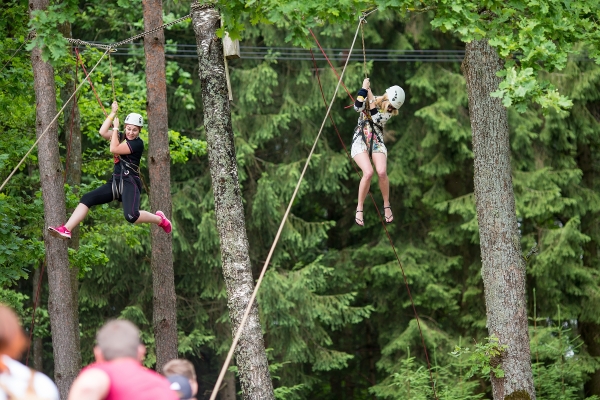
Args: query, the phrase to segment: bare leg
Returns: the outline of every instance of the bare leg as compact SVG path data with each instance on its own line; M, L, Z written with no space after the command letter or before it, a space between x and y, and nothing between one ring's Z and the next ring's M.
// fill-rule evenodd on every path
M373 153L372 157L378 174L379 185L382 195L384 203L384 207L390 207L389 194L389 179L387 173L387 156L382 153ZM384 213L386 220L388 223L393 221L393 216L391 208L384 208Z
M365 153L360 153L355 156L354 160L361 169L363 173L359 186L357 210L359 211L363 210L364 205L364 201L369 191L371 180L374 172L367 152L363 152ZM360 215L359 218L364 220L363 215ZM359 225L364 225L364 223L359 223Z
M140 215L136 221L135 220L135 224L144 223L152 223L157 225L161 223L163 221L162 220L159 216L146 211L140 210Z
M71 231L84 219L89 211L89 209L85 204L79 203L73 212L69 219L65 225L66 228Z

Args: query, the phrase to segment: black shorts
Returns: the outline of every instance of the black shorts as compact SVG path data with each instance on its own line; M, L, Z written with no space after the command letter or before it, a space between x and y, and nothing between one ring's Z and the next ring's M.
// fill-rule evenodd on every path
M138 183L140 178L131 174L124 178L122 194L120 200L123 204L123 213L126 220L131 223L135 223L139 216L140 197L141 193L140 186ZM90 208L96 205L106 204L113 201L113 194L112 187L113 181L111 178L107 183L96 189L83 195L80 202ZM113 179L120 179L120 178L113 177Z

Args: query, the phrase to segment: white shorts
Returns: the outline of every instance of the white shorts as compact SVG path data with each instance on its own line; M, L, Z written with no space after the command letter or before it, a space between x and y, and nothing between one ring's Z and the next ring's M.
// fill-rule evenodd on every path
M368 153L369 150L366 145L361 136L359 136L353 141L351 149L351 157L354 158L358 154L366 152ZM372 153L384 153L387 157L387 150L386 145L377 141L373 141L373 146Z

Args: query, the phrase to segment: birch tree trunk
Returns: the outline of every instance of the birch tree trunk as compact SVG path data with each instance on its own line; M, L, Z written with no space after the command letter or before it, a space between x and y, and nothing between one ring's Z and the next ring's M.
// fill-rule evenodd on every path
M502 69L502 63L496 51L484 40L467 43L465 57L462 67L467 84L470 117L473 139L474 165L474 189L479 227L482 264L482 276L484 284L487 315L488 334L498 336L500 344L507 345L509 349L498 359L492 361L499 363L505 374L505 378L491 377L494 399L535 399L530 354L525 288L526 278L525 262L522 258L511 173L509 134L507 112L500 99L489 97L497 89L501 80L495 73Z
M47 227L61 225L66 219L65 200L62 171L59 155L59 150L56 124L53 125L38 145L38 158L44 207L45 228L44 233L45 253L48 272L49 294L48 309L50 317L54 358L55 381L57 385L62 399L66 399L71 384L79 372L81 365L79 346L79 334L73 329L77 315L77 306L74 302L71 287L71 280L66 241L48 235ZM42 60L40 48L34 48L31 55L34 78L34 86L36 98L36 134L38 138L48 126L57 112L54 73L53 68ZM30 0L29 7L31 11L48 9L48 0Z
M192 7L192 19L198 47L199 70L204 108L204 123L206 131L209 163L215 202L215 211L221 246L222 267L228 294L228 308L234 337L253 291L254 286L249 255L244 212L240 190L225 70L222 40L217 38L216 31L220 26L220 16L218 11L211 6L194 3ZM239 372L240 384L244 399L263 400L274 399L273 388L269 371L257 307L255 302L236 349L236 362Z
M168 130L167 97L164 46L164 31L160 30L144 37L144 45L146 64L147 104L148 127L149 131L148 157L150 180L150 203L153 211L160 210L164 212L167 218L171 218L172 206L170 188L170 160ZM151 241L152 245L151 264L153 275L153 320L157 360L156 368L159 372L167 362L177 357L178 353L176 306L172 249L172 236L166 233L154 223L151 227ZM161 0L143 0L144 20L144 29L147 31L163 24Z

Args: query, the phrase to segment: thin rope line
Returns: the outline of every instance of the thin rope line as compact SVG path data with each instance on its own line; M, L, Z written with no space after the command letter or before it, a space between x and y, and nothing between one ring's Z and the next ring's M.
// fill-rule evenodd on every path
M23 42L16 51L15 51L4 65L0 71L0 73L4 71L4 70L11 61L26 43L30 40L30 36L28 35Z
M113 98L113 102L116 102L116 95L114 77L113 72L111 58L109 53L108 57L110 70L111 77L111 81Z
M348 64L349 59L347 59L338 82L320 129L308 156L303 169L291 198L276 235L255 287L237 331L219 376L211 394L210 400L214 400L218 392L217 390L220 386L240 337L262 281L286 221L302 181L323 129L331 110ZM351 54L358 35L359 28L358 26L350 49Z
M402 263L398 255L390 234L383 220L382 215L374 199L373 195L370 190L368 193L374 205L387 237L401 270L406 288L410 299L417 323L426 359L433 392L435 398L438 399L429 358L422 331L420 321L405 273ZM350 157L347 150L346 146L337 129L332 117L331 119L332 123L348 157ZM357 174L362 178L356 167L355 163L351 161ZM320 79L318 79L323 98L325 100L321 84ZM317 72L317 77L319 77L316 62L313 57L315 68ZM315 39L320 48L318 41L315 36Z
M36 297L34 303L31 323L30 327L30 331L29 340L30 346L28 346L28 350L26 360L26 364L28 367L28 363L31 350L31 344L33 336L33 332L35 325L35 319L36 309L38 304L44 272L45 263L42 264L40 275L36 292Z
M87 74L87 80L89 81L90 85L91 88L99 104L100 105L105 116L105 118L108 114L104 106L101 101L99 96L95 89L90 77ZM86 75L87 73L87 69L86 71L85 65L82 58L80 56L77 48L76 47L76 52L78 61L80 62L83 70ZM111 50L109 49L106 51L108 52ZM109 56L110 58L110 53Z
M364 70L365 78L368 78L367 68L366 55L365 45L364 36L363 24L367 22L364 16L361 19L361 26L360 24L361 30L362 45L363 59L363 66Z
M69 136L65 161L65 167L64 180L66 184L69 167L69 159L71 148L72 136L74 127L74 123L75 109L78 103L78 97L76 96L73 101L73 105L71 111L70 121ZM76 62L75 75L75 84L77 83L78 77L78 69L79 63Z
M66 107L76 94L83 86L87 80L84 79L68 100L67 100L63 106L39 137L21 160L6 179L0 187L0 193L2 190L14 174L22 164L39 142L45 135ZM102 60L110 50L110 48L106 50L106 51L94 66L90 72L85 78L89 78L90 74L95 70Z

